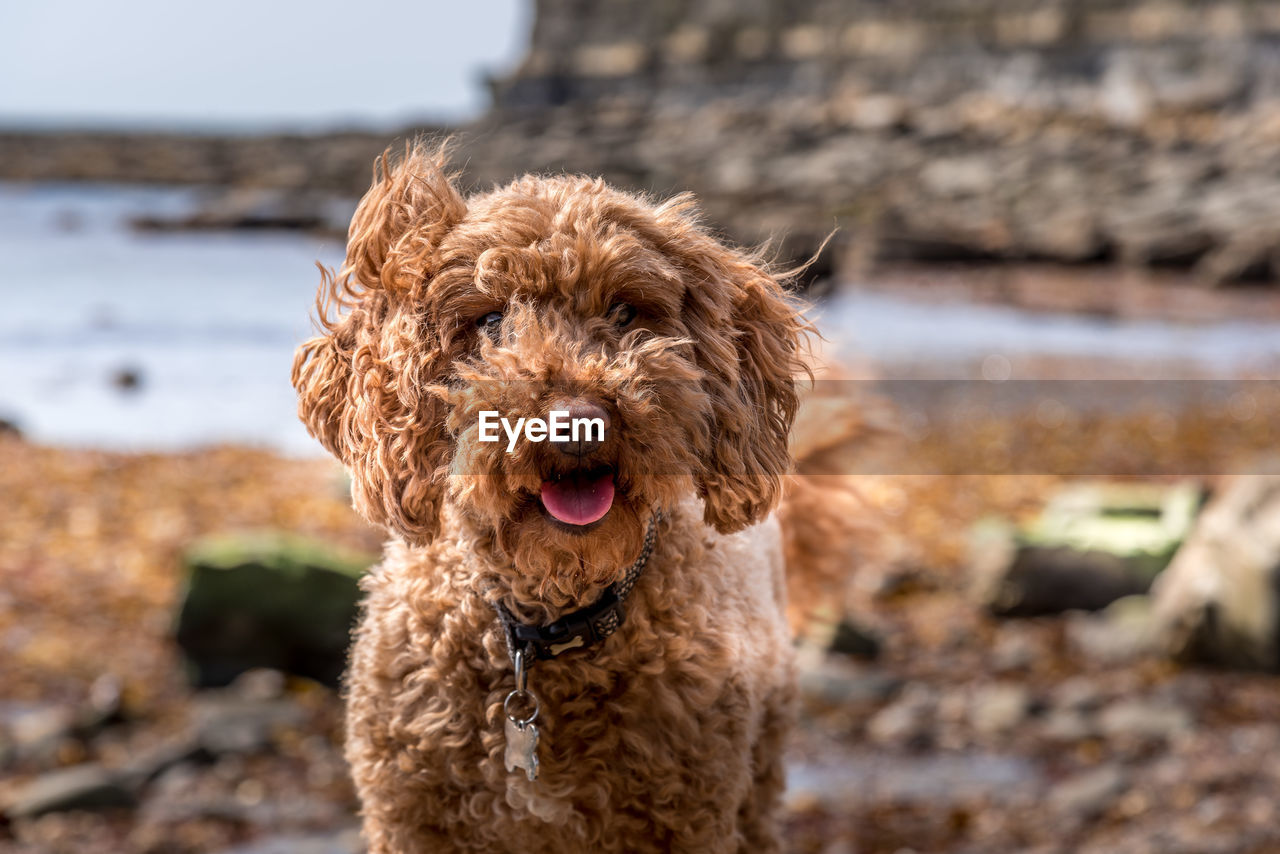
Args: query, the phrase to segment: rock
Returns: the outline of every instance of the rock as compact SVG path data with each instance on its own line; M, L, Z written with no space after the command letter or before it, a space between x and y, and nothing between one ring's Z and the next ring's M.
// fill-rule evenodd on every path
M1113 59L1102 78L1097 96L1099 109L1107 119L1117 124L1132 127L1140 125L1150 112L1154 95L1148 82L1141 78L1131 54L1121 53Z
M219 854L359 854L365 850L358 828L354 827L331 833L308 835L283 835L268 837L251 843L222 850Z
M142 750L135 754L126 765L117 772L121 782L136 790L140 790L172 769L192 761L206 760L210 755L200 740L188 737L180 737Z
M135 218L131 223L136 229L148 231L225 230L279 230L342 234L355 206L306 189L286 191L268 188L232 188L210 198L193 213L172 218L149 216Z
M296 702L288 699L274 699L262 700L243 697L229 691L207 691L197 695L192 702L194 741L206 752L215 756L230 753L254 753L268 749L277 731L298 729L306 722L306 710Z
M82 714L82 726L86 727L97 728L120 719L123 713L122 692L121 680L113 674L102 674L96 678L90 687L87 707Z
M1191 483L1170 487L1123 484L1100 484L1071 486L1055 496L1035 523L1017 531L1000 522L986 522L975 529L971 551L975 595L992 613L1003 616L1026 616L1074 610L1097 610L1122 597L1146 592L1157 574L1168 564L1189 527L1199 502L1199 490Z
M1098 551L1085 551L1065 546L1048 547L1028 545L1018 548L1013 559L980 596L992 613L1001 616L1031 616L1055 613L1073 609L1096 610L1123 596L1144 592L1152 581L1148 576L1132 573L1124 558Z
M16 791L3 811L10 820L31 818L52 812L75 810L91 810L122 807L133 807L137 801L135 788L125 776L96 764L85 764L45 773Z
M1024 632L1001 631L990 650L990 663L993 670L1000 673L1026 670L1032 667L1040 656L1040 651L1036 643ZM1005 624L1005 627L1018 624Z
M847 618L842 618L837 624L828 648L830 652L855 658L874 659L880 654L880 640L872 634L855 625Z
M1085 676L1073 676L1057 684L1052 691L1050 701L1053 706L1078 711L1094 711L1102 705L1105 699L1095 680Z
M143 376L140 368L130 366L117 368L111 375L110 384L119 391L129 393L139 391L143 384Z
M902 679L888 672L857 667L837 659L828 659L813 667L801 669L798 679L799 689L804 697L834 705L861 705L882 703L892 696L902 686Z
M1127 737L1150 740L1164 740L1190 730L1193 724L1193 717L1186 709L1176 703L1145 699L1117 701L1102 709L1098 716L1098 726L1102 733L1111 737Z
M46 767L54 764L59 749L69 740L87 740L99 733L105 726L120 722L122 715L119 679L107 673L96 679L90 689L88 701L78 706L73 704L44 704L0 701L0 766L21 763L30 763Z
M982 686L975 691L969 705L968 715L970 724L978 732L991 734L1011 731L1023 721L1031 710L1031 696L1026 687L1015 683L1002 683L993 685Z
M922 683L910 683L897 700L874 715L867 723L867 735L876 743L899 746L918 746L928 742L937 704L936 694Z
M1092 663L1114 665L1127 662L1154 650L1154 620L1151 599L1148 595L1133 595L1118 599L1096 614L1078 612L1068 615L1066 630L1068 640L1076 653Z
M34 760L40 762L42 757L51 757L63 740L70 736L75 727L76 718L74 710L64 705L49 703L27 703L15 701L0 701L0 764L6 765L17 762Z
M300 538L275 533L211 538L192 547L184 558L187 580L175 635L188 661L193 683L200 687L226 685L243 672L260 666L312 678L335 687L345 664L345 654L358 603L358 576L375 558Z
M1118 765L1110 764L1073 776L1057 784L1049 794L1047 803L1051 810L1061 816L1083 822L1095 819L1107 811L1128 787L1128 777Z
M1239 475L1224 480L1187 541L1153 591L1155 630L1160 649L1183 659L1248 668L1280 669L1280 475Z
M1046 715L1041 730L1044 737L1053 741L1072 742L1079 741L1096 736L1098 731L1087 716L1074 709L1055 709Z
M261 702L280 699L285 696L287 677L280 671L267 668L255 668L240 675L229 685L229 693L245 700Z
M965 157L938 159L929 163L921 173L920 180L923 188L932 195L943 197L975 196L987 193L998 178L995 162L980 155L975 154Z
M874 95L856 99L849 105L847 118L851 125L861 130L872 131L880 131L889 130L903 125L908 112L908 105L904 99L890 95Z
M1267 228L1252 227L1234 236L1203 256L1193 269L1193 275L1208 284L1216 286L1246 279L1254 280L1274 278L1275 271L1272 266L1280 248L1280 229L1273 227Z

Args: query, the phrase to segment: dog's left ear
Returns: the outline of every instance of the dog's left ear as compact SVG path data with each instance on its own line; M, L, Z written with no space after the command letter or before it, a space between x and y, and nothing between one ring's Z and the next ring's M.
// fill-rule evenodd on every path
M421 140L408 145L402 157L394 158L389 148L375 161L373 182L355 211L349 229L346 261L341 273L364 290L382 289L389 292L407 289L429 277L434 272L432 265L440 239L466 215L466 205L447 170L449 143L434 145Z
M804 357L804 337L812 328L784 286L785 277L771 273L762 260L730 248L706 234L684 215L693 205L681 197L659 209L659 216L668 218L669 232L677 238L666 245L689 276L682 320L691 328L695 358L702 369L712 417L705 440L704 465L695 478L704 504L704 521L723 533L731 533L761 520L777 505L781 495L783 476L792 468L787 439L798 407L797 378L808 370Z

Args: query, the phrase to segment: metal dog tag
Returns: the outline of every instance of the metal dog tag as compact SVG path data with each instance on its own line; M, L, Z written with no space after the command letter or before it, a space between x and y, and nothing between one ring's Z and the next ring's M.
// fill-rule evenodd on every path
M506 747L504 760L507 772L513 771L517 768L524 769L530 782L536 780L538 771L538 759L536 754L539 737L537 726L533 722L517 721L508 716L505 723Z

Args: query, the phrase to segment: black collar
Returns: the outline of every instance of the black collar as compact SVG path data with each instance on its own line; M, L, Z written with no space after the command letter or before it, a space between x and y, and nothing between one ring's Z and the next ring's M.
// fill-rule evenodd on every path
M609 586L595 603L565 615L545 626L534 626L519 622L506 606L495 600L494 605L506 638L509 653L514 662L516 652L523 652L525 661L548 660L575 649L585 649L602 642L619 629L625 618L624 602L632 590L646 565L655 544L657 523L661 520L661 511L655 511L649 522L640 554L621 580Z

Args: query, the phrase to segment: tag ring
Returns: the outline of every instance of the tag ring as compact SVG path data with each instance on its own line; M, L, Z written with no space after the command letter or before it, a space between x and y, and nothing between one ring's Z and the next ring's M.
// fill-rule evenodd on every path
M522 728L534 722L540 711L540 702L537 696L527 688L527 678L528 674L525 664L524 650L514 652L513 660L515 675L516 689L508 694L504 701L503 708L504 715L511 721ZM533 704L533 710L530 716L522 719L514 716L509 711L510 703L517 697L530 699Z
M503 703L503 714L511 721L521 727L527 726L536 720L540 711L540 702L537 696L530 691L518 689L509 693ZM518 718L510 713L509 708L511 701L518 697L526 697L533 701L533 712L526 718Z

